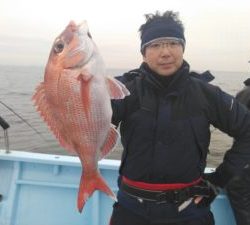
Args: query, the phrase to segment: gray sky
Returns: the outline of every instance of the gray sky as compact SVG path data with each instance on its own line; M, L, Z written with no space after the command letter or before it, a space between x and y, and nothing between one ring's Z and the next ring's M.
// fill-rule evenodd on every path
M114 0L72 0L68 1L56 0L0 0L0 64L35 65L45 65L47 61L51 46L56 36L63 30L70 20L74 20L79 23L83 20L87 20L90 31L104 59L107 68L124 68L131 69L137 67L141 62L142 58L139 51L140 44L138 30L139 26L145 21L144 14L159 11L171 10L178 11L183 22L186 30L185 34L187 43L184 58L190 63L192 70L214 70L241 71L245 72L250 70L250 65L248 62L250 59L250 5L249 0L173 0L162 0L144 1L128 0L124 1Z

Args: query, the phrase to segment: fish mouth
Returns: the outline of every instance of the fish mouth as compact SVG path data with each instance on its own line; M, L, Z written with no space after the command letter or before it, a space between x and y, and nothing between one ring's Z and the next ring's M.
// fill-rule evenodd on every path
M90 61L94 54L94 45L91 38L90 34L89 34L87 26L86 21L84 21L77 25L75 24L76 27L75 32L78 37L78 43L75 48L74 47L67 57L72 58L78 58L78 60L76 64L70 67L71 68L73 68L78 67L76 68L82 67L88 63Z

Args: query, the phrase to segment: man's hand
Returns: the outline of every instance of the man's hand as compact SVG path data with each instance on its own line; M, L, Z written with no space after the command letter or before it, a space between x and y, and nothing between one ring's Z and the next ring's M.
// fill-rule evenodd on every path
M209 195L207 196L198 196L194 198L194 203L199 207L206 207L210 205L219 193L219 189L214 185L212 184L207 180L203 180L205 186L206 185L209 189Z

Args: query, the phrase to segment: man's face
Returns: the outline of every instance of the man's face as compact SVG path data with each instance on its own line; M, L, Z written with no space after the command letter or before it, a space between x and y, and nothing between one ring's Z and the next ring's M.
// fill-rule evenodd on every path
M183 62L183 47L180 41L174 39L172 40L168 38L169 39L163 40L159 40L151 43L147 46L145 47L145 51L143 57L143 61L147 63L151 70L152 70L158 74L164 76L170 76L174 74L181 66Z

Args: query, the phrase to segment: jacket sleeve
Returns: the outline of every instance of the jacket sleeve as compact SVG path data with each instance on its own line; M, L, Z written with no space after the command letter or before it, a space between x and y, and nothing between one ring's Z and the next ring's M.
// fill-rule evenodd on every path
M112 124L114 124L117 128L119 125L119 124L122 120L124 115L125 107L124 99L121 99L117 100L111 100L112 112L113 110L112 118L112 122L111 120Z
M214 184L221 187L225 187L231 179L242 174L244 170L250 166L250 112L245 106L240 103L233 97L224 92L218 88L214 88L213 96L210 100L210 111L209 109L210 115L211 123L216 127L230 136L234 138L234 140L231 148L226 152L222 163L217 167L215 172L210 174L206 178Z
M128 105L130 105L131 104L131 96L134 96L135 88L135 78L139 76L139 73L137 69L133 70L132 70L120 76L114 77L118 80L123 83L130 92L130 95L125 97L124 99L114 100L116 99L111 100L111 104L113 112L112 118L112 122L117 128L121 121L125 119L125 118L128 113ZM132 97L133 100L135 98L133 97Z

